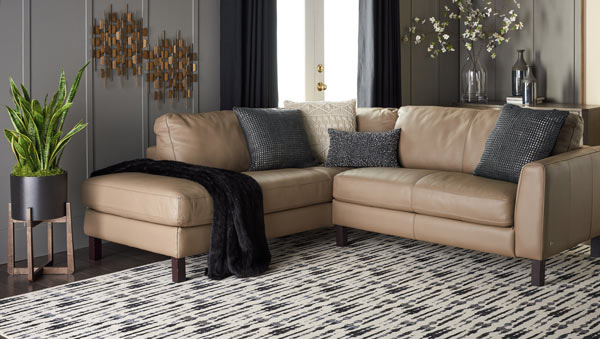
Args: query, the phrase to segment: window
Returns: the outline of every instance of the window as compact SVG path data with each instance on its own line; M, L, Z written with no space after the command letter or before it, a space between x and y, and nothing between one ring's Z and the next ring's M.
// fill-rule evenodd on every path
M280 107L284 100L321 100L338 101L356 98L357 89L358 45L358 0L278 0L278 74ZM323 91L318 88L319 83L328 86Z

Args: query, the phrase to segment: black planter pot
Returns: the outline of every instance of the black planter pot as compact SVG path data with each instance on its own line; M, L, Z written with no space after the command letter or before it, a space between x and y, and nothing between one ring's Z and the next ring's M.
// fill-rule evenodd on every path
M12 212L12 219L26 220L26 214L27 208L32 208L32 219L37 221L58 218L65 215L65 205L67 201L67 173L59 175L44 177L32 177L10 176L10 181Z

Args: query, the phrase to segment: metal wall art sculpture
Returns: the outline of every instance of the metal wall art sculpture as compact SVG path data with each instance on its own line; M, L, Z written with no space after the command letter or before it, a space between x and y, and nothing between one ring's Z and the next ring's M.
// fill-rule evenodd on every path
M197 66L195 62L197 58L197 54L193 52L193 44L188 45L180 37L179 30L175 39L171 40L166 38L166 32L163 30L163 36L153 48L148 51L144 51L144 58L147 59L146 66L146 79L148 83L152 83L154 92L153 96L155 100L163 100L167 97L178 101L180 98L189 99L192 97L193 82L197 82Z
M194 51L193 44L188 44L182 39L179 31L174 39L167 39L165 30L154 46L149 43L148 27L143 27L143 18L136 18L135 14L129 11L128 4L125 11L118 13L114 12L111 4L109 11L105 13L104 18L98 21L94 18L92 30L92 51L94 72L100 70L100 75L106 86L107 80L114 80L114 73L121 78L129 79L130 74L136 77L136 85L139 85L139 78L145 74L145 78L154 99L163 101L167 98L174 100L191 99L193 91L193 83L198 81L197 70L197 55Z

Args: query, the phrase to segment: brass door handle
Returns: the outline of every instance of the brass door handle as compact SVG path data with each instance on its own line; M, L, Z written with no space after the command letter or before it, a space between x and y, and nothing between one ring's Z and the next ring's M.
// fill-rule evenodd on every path
M320 91L325 91L327 89L327 85L326 84L322 82L318 82L317 85L317 89L320 93Z

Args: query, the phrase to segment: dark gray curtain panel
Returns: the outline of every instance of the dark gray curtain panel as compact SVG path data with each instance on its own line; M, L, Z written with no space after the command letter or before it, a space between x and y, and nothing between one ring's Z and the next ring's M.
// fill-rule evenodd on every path
M221 98L221 109L231 109L235 106L246 107L276 107L278 103L277 60L277 43L276 0L221 0L221 16L220 20L221 36L220 54L221 58L220 72L221 76L220 92Z
M402 106L401 93L401 64L400 60L401 30L399 16L399 0L360 0L359 7L359 45L358 68L358 88L357 99L359 107L398 107Z

